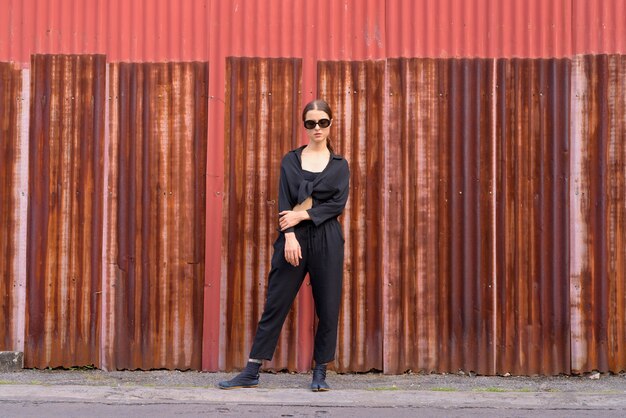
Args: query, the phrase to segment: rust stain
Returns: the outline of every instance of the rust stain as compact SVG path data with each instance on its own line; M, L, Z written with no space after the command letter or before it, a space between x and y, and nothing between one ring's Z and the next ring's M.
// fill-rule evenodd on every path
M201 364L202 324L202 301L204 277L206 149L207 143L208 63L188 63L146 64L110 64L109 69L109 138L107 162L107 194L110 199L108 203L104 290L107 308L104 324L104 364L107 369L199 369Z
M569 150L570 62L566 60L514 60L498 60L497 94L498 184L498 288L498 373L552 375L570 372L569 297L569 231L568 210Z
M534 374L580 373L594 370L618 372L626 367L625 219L626 153L626 58L602 55L560 59L452 59L402 58L377 61L318 61L317 91L336 111L332 134L335 149L349 160L352 169L351 196L342 220L346 242L345 282L336 371L404 371ZM107 69L104 56L36 55L32 60L29 126L19 100L29 78L10 64L0 64L0 198L0 350L19 346L24 333L27 367L95 365L107 369L198 369L202 367L202 326L208 312L219 313L212 323L219 324L218 367L224 371L244 365L263 306L272 245L276 235L276 203L280 158L300 143L303 64L298 58L229 58L226 63L225 174L222 236L207 236L206 179L207 140L220 127L208 127L208 63L112 64ZM306 280L268 368L304 371L309 368L315 324L310 289ZM203 301L206 239L223 245L219 300ZM20 187L28 180L28 210L20 199ZM20 145L25 132L30 132L28 151ZM27 242L24 257L19 256L21 241ZM15 267L26 257L24 272ZM28 157L28 170L19 162ZM20 229L19 216L29 231Z
M494 369L494 304L493 300L494 260L493 223L494 163L492 110L493 60L388 59L389 99L389 141L385 144L386 160L385 210L381 215L385 228L385 327L384 356L386 373L401 373L409 370L431 372L455 372L462 370L491 375Z
M382 370L383 336L383 319L381 242L382 236L380 217L384 197L380 193L383 182L382 159L384 155L384 85L385 61L350 62L344 61L320 61L318 65L318 96L328 102L335 115L331 137L335 151L348 159L351 171L350 198L341 220L345 239L344 288L339 323L338 349L335 367L338 371L357 371Z
M385 350L383 354L384 370L390 373L411 370L438 371L438 334L440 329L437 312L440 303L437 297L439 264L435 262L438 256L438 228L440 172L440 149L439 132L440 128L439 109L444 102L439 86L440 65L437 60L396 59L388 61L387 68L389 83L389 118L395 122L389 124L388 140L385 147L385 185L383 189L385 200L383 226L385 232L384 259Z
M607 108L607 181L605 194L607 198L607 224L606 231L608 286L608 303L607 346L608 370L615 372L626 369L626 203L626 56L609 56L607 82L608 86L607 97L608 101Z
M99 365L100 302L102 211L102 180L104 113L105 57L100 55L34 55L32 61L29 170L28 246L27 251L27 301L25 355L25 366L38 368L77 365Z
M625 103L626 61L623 56L600 56L577 57L572 64L573 101L576 118L572 121L572 159L573 189L570 195L573 222L572 229L572 304L571 308L572 336L572 372L579 373L593 370L618 372L626 368L626 311L624 258L626 254L624 221L626 213L624 205L626 150L626 122L624 116Z
M20 304L18 292L23 289L16 264L19 258L19 246L22 239L20 235L20 189L19 178L25 174L19 172L21 168L19 162L24 151L21 145L20 137L21 117L23 110L21 97L22 93L22 72L11 63L0 63L0 351L8 351L17 350L19 345L18 340L22 330L17 330L20 324L18 310L23 308Z
M222 296L224 325L220 357L220 367L227 370L240 367L245 364L264 304L273 243L277 236L277 215L278 187L281 159L286 152L298 146L300 135L300 109L301 59L232 58L227 59L225 143L225 176ZM312 321L310 288L306 280L284 326L273 361L266 366L276 370L284 369L295 370L309 367L312 356L306 357L307 347L312 345L312 328L301 328L302 321ZM302 298L309 298L308 304Z

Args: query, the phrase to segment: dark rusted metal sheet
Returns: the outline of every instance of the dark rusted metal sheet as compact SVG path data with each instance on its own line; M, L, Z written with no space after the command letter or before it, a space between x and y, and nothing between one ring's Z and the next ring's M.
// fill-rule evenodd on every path
M407 370L431 372L455 372L462 370L492 375L495 363L494 342L495 331L493 291L495 280L494 166L495 162L493 108L494 64L492 60L456 60L400 59L388 60L389 100L388 139L384 145L385 197L384 209L380 217L384 226L384 250L380 261L384 264L384 373L401 373Z
M226 114L225 175L222 294L222 321L219 365L223 369L241 368L247 360L258 321L263 310L272 253L272 245L277 236L278 188L281 159L286 152L298 146L300 137L300 107L301 59L228 58L226 70ZM310 286L307 278L284 326L273 361L265 366L274 369L307 370L311 364L313 315Z
M498 373L552 375L570 372L569 295L569 208L568 202L569 172L570 62L564 59L540 60L498 60L497 71L497 106L496 111L498 152L497 231L497 299Z
M27 179L26 161L28 148L23 133L28 124L23 124L23 115L28 113L24 108L22 71L11 63L0 63L0 351L23 351L25 289L24 282L25 248L26 183Z
M103 293L104 301L103 332L103 369L199 369L201 365L202 319L205 247L205 174L206 168L208 63L158 63L154 64L110 64L109 69L109 95L106 167L107 205L105 227Z
M105 57L100 55L34 55L31 64L32 72L30 122L28 236L27 261L27 301L25 355L25 366L38 368L77 365L99 365L101 253L102 247L102 181L105 87Z
M572 62L572 134L571 167L572 177L570 197L571 213L571 357L572 371L578 373L594 370L618 372L626 369L626 252L626 210L624 205L626 185L626 121L623 114L626 104L626 58L622 56L579 56Z
M334 113L334 119L331 136L333 146L337 153L345 156L350 164L351 174L350 195L347 206L341 219L345 240L345 256L343 293L339 324L338 346L335 367L338 371L357 371L382 370L383 334L382 253L383 232L380 224L382 206L385 196L381 193L384 179L382 167L385 143L384 139L385 61L348 62L344 61L323 61L318 63L318 96L329 103Z

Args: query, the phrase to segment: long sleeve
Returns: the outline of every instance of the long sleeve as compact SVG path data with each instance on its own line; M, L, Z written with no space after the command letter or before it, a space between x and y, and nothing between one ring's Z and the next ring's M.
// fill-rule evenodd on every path
M340 215L343 211L347 202L349 191L349 180L350 174L348 164L346 160L342 160L342 166L336 178L337 180L337 190L332 197L328 200L315 205L307 211L311 219L316 226L320 225L327 220Z
M279 184L278 209L278 213L288 210L292 210L293 206L290 201L289 197L290 195L288 182L288 178L286 174L285 169L283 164L281 164L281 168ZM294 227L290 227L283 231L283 233L294 232Z

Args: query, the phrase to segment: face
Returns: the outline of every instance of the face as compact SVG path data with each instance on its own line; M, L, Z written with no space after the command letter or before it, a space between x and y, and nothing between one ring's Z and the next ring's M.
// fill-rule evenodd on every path
M308 121L318 122L322 121L321 124L324 124L325 120L331 121L330 125L325 128L321 127L319 123L310 129L305 127L309 141L313 143L318 143L325 142L329 135L330 129L332 122L329 116L326 112L319 110L311 110L306 113L305 121L305 125Z

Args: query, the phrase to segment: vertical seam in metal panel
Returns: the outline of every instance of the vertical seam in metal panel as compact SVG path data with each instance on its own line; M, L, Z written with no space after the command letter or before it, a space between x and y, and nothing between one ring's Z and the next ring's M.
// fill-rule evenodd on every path
M497 299L497 247L496 243L497 237L497 171L496 167L498 163L497 156L497 90L497 58L492 58L492 84L491 88L492 98L491 102L492 106L491 117L492 132L491 133L491 151L492 155L491 162L491 182L492 200L491 198L492 246L491 250L492 256L492 299L493 303L492 312L493 329L492 338L492 370L494 374L497 372L497 343L498 329L497 314L498 310Z
M206 160L205 233L207 238L213 233L222 234L222 239L215 242L209 239L205 239L205 270L203 298L202 369L214 371L223 369L225 365L225 356L220 344L224 341L225 313L223 296L226 266L223 262L223 209L225 205L224 193L228 193L224 185L224 116L227 97L225 89L227 73L224 46L221 37L227 26L208 28L209 41L207 47L209 71L207 82L207 141ZM226 17L223 21L228 21L227 8L223 3L210 1L207 6L209 16ZM213 123L222 129L209 130ZM216 317L209 317L212 313Z
M17 243L17 253L15 258L14 271L18 286L16 298L15 333L14 348L18 351L24 351L24 344L26 319L26 299L27 233L28 207L29 161L29 139L30 117L30 70L25 68L21 72L22 80L21 93L19 139L19 145L20 153L15 166L18 173L19 182L16 193L19 207L19 222L16 235Z
M101 302L100 350L100 368L107 371L109 367L108 359L106 351L107 347L107 332L110 328L106 327L109 307L108 300L108 285L109 281L107 265L108 250L109 206L108 190L109 180L109 171L110 123L110 107L111 103L110 94L110 66L105 62L105 88L104 93L105 97L104 138L103 155L102 206L102 226L101 277L102 275L100 292Z

